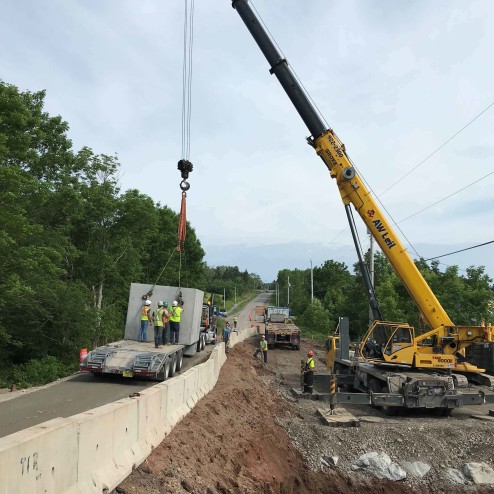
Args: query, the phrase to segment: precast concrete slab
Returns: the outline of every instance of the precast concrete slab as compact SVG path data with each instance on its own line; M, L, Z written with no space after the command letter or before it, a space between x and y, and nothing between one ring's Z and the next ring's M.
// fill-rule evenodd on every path
M78 437L76 424L69 419L57 418L7 436L0 440L0 494L27 493L61 493L69 491L77 482L77 458L78 454L77 441Z
M184 302L183 311L181 315L179 344L190 345L198 341L204 293L196 289L156 285L154 286L142 284L132 283L130 288L129 295L128 309L125 330L125 339L137 340L139 334L141 311L143 306L144 300L143 296L152 289L153 293L150 298L152 311L157 308L158 301L167 301L170 308L174 299L178 300L180 292ZM149 327L147 333L147 341L152 342L154 338L152 328Z

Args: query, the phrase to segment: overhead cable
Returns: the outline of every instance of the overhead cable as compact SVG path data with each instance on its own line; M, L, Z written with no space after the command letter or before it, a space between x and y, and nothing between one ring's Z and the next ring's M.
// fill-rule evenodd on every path
M410 170L404 175L389 187L379 194L382 195L390 190L424 163L450 142L464 130L494 105L494 102L492 102L463 127L458 131L451 137L441 145L437 148L424 159Z
M424 260L428 261L440 258L458 253L473 249L494 243L494 240L493 240L480 244L479 244L463 249L452 252L438 256L432 257Z

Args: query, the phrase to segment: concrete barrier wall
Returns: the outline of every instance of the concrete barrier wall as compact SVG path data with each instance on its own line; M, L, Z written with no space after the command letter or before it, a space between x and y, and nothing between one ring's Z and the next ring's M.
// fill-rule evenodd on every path
M137 397L120 400L65 419L58 418L13 434L0 439L0 494L12 494L28 492L52 494L100 494L105 490L111 491L131 473L190 411L201 398L215 387L221 368L227 359L224 343L218 343L208 360L169 380L142 391ZM231 334L230 347L257 333L254 327Z

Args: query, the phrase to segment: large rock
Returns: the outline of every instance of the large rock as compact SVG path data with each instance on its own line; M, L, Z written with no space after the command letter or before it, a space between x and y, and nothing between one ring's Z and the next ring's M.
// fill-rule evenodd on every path
M398 464L392 462L389 456L385 453L370 452L362 455L352 463L352 470L361 470L379 479L387 478L386 479L397 481L405 479L407 474Z
M448 468L444 473L444 478L452 483L461 484L463 485L467 483L467 479L466 478L461 471L456 469L450 468Z
M467 478L471 480L475 484L494 484L494 471L487 463L481 463L471 462L463 465L463 472Z
M402 462L403 467L410 476L419 478L423 478L430 470L431 466L427 464L422 462L417 461L415 462Z

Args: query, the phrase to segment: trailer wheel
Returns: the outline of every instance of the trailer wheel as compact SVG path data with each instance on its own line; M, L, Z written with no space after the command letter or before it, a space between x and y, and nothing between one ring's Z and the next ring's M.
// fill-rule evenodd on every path
M162 371L158 374L158 379L163 382L164 381L168 378L170 370L170 359L166 359L163 365Z
M196 351L199 352L201 351L201 335L200 335L196 345Z
M176 357L176 372L178 372L181 370L183 361L183 353L181 350L177 352Z
M206 345L205 340L205 335L203 334L202 333L200 338L201 346L200 350L202 350L200 351L204 350Z
M176 354L171 354L167 360L169 363L169 372L168 377L173 377L175 373L176 369Z

